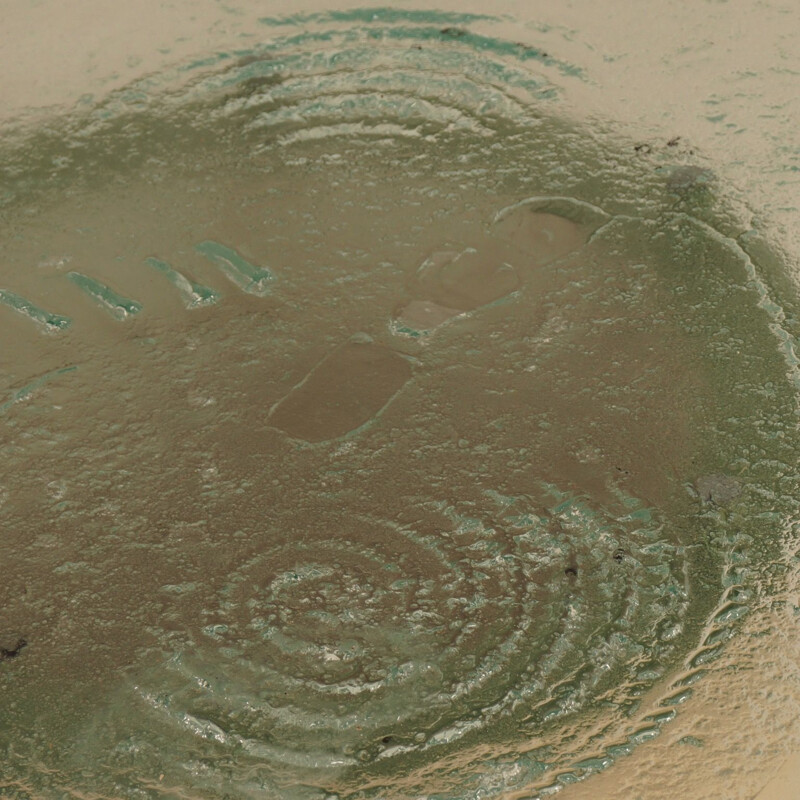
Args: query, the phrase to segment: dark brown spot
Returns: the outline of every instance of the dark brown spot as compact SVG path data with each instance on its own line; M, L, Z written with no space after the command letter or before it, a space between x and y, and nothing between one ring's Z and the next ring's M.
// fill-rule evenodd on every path
M5 660L10 660L16 658L24 647L27 646L27 641L23 638L19 636L14 644L11 644L7 647L0 647L0 661Z

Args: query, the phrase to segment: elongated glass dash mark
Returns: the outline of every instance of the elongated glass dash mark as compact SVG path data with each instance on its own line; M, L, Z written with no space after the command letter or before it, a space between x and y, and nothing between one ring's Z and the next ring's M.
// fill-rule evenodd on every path
M254 266L232 249L213 241L205 241L196 245L195 249L210 260L235 284L244 292L258 296L263 296L269 293L270 285L274 279L273 273L268 269Z
M71 325L71 318L50 312L40 308L30 301L8 290L0 289L0 302L25 316L34 322L45 328L49 333L63 330Z
M8 412L14 405L27 399L38 389L59 376L75 371L78 367L74 364L66 367L60 368L39 376L24 386L12 392L9 398L0 404L0 417Z
M108 286L88 276L75 272L68 273L69 279L113 317L118 320L125 320L130 316L138 313L142 309L142 305L136 301L120 295Z
M187 309L191 309L215 304L220 300L220 294L211 288L192 282L166 262L153 257L145 258L145 263L164 275L171 284L177 288Z

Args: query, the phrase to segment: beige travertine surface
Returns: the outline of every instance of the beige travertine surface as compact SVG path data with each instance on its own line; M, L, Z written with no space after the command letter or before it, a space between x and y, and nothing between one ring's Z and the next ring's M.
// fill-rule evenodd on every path
M723 180L785 250L790 264L800 270L800 90L800 12L795 3L742 0L698 3L690 0L645 4L631 0L574 0L562 3L495 2L491 12L508 18L492 28L499 34L539 46L587 71L588 82L563 80L563 112L579 120L590 118L622 140L664 143L676 137ZM600 797L648 800L724 798L751 800L790 800L800 796L800 631L797 614L798 597L791 587L751 615L723 660L715 665L675 721L665 727L662 734L607 771L561 792L569 800ZM39 119L56 110L68 110L88 94L96 100L136 79L193 57L247 43L262 34L257 17L341 7L341 3L277 1L264 4L202 0L142 0L129 4L100 0L0 2L0 120ZM437 9L482 12L486 9L473 0L440 0ZM791 536L787 536L785 562L797 568ZM422 7L423 3L401 3L402 8ZM374 3L350 3L349 7L370 7Z

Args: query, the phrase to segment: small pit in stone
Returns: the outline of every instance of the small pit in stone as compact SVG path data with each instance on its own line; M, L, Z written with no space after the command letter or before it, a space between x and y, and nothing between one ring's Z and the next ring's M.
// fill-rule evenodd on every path
M0 661L7 660L11 660L19 656L21 652L28 644L26 638L19 636L4 636L0 638Z

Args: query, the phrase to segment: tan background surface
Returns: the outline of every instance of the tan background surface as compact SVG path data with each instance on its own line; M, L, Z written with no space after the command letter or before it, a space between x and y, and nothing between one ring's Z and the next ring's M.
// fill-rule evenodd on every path
M545 47L559 58L582 67L589 75L588 83L564 82L565 107L576 118L597 118L627 139L664 141L678 135L735 190L788 253L791 263L800 270L800 6L795 0L659 0L563 0L559 3L495 1L490 13L509 15L499 34ZM562 793L568 798L755 798L769 800L800 799L800 627L793 609L798 597L789 595L752 617L739 643L741 654L720 665L665 734L604 774ZM259 2L200 0L136 0L135 4L108 0L1 0L0 5L0 121L31 117L69 108L85 95L100 96L135 79L186 59L265 36L258 16L377 3L286 2ZM445 10L487 12L487 6L474 0L440 0L434 6ZM676 743L679 738L690 733L706 742L702 749ZM398 2L396 6L414 8L424 3Z

